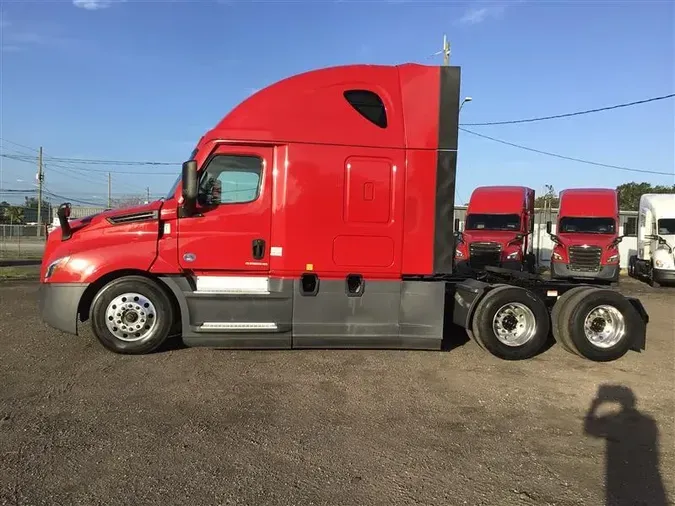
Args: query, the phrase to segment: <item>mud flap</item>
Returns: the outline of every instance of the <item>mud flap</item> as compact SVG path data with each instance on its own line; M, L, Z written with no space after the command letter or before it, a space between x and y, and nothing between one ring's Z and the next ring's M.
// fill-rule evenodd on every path
M647 326L649 322L649 316L640 300L636 298L630 297L626 297L627 299L639 314L643 324L641 333L634 339L630 349L633 351L640 352L646 350L646 334Z
M453 323L471 332L471 320L476 306L491 285L487 283L472 279L468 279L456 285L453 298L454 302L452 309Z

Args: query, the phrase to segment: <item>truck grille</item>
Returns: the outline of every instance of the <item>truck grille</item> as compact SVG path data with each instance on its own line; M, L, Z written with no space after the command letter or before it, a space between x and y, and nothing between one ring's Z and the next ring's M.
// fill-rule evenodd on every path
M600 265L602 249L600 247L592 246L572 246L569 248L570 270L591 272L600 270Z
M475 242L470 244L469 249L470 256L469 259L469 265L473 268L480 269L486 266L500 266L501 262L501 246L499 243L491 242Z

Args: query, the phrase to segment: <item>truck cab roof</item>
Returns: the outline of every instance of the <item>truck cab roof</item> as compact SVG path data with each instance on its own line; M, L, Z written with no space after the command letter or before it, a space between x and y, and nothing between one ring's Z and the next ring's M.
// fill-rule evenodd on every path
M658 194L653 193L649 194L643 194L640 199L639 207L641 211L648 209L653 213L662 217L675 217L675 193L663 194Z
M522 186L482 186L476 188L471 195L467 213L471 214L476 213L495 214L518 213L522 211L528 195L534 194L534 190L528 187Z
M364 64L336 66L304 72L278 81L258 91L240 103L219 121L217 125L202 138L199 144L218 139L275 143L295 143L319 145L367 146L381 148L437 149L439 140L439 123L428 119L438 117L444 95L428 91L438 88L439 67L408 63L399 65L370 65ZM457 127L456 123L440 129L450 132Z
M559 216L600 217L613 217L618 215L618 193L616 189L606 188L575 188L562 190L559 194Z

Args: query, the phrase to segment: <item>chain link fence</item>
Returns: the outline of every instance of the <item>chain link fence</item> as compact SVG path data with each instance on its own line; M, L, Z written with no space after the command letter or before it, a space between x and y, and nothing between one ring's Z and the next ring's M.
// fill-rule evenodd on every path
M45 229L43 225L40 231L37 225L12 224L0 224L0 259L7 260L40 260L44 251L45 239Z

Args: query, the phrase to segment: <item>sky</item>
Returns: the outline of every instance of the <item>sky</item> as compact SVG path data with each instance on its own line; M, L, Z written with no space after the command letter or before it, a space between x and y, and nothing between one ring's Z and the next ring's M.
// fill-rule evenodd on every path
M45 185L51 193L90 203L105 203L108 189L107 171L112 171L111 193L164 195L200 136L250 93L284 77L314 68L351 63L397 64L407 62L442 65L442 56L435 56L446 33L452 46L451 64L462 66L462 96L473 97L461 110L461 123L500 121L559 114L635 101L675 92L675 3L671 1L429 1L417 0L265 1L234 0L206 1L0 0L0 135L3 154L26 156L43 146L45 159ZM673 173L675 169L675 98L632 107L571 118L525 124L465 127L494 138L571 157L638 169ZM542 155L460 132L457 174L457 201L466 203L474 187L487 184L526 184L541 194L548 183L558 191L571 186L614 186L630 181L675 185L675 176L634 173L608 169ZM34 188L36 169L29 159L2 158L0 190ZM175 162L172 166L122 166L50 161L50 157Z

